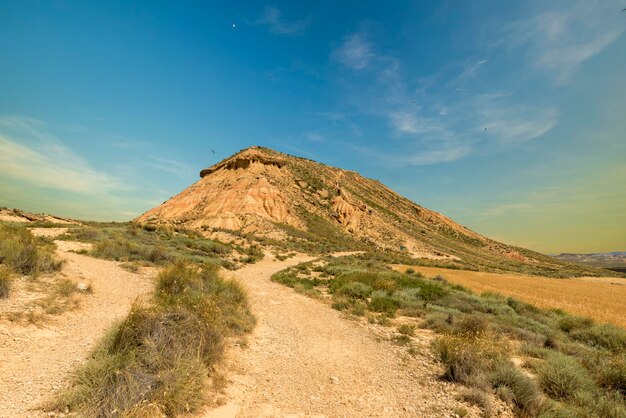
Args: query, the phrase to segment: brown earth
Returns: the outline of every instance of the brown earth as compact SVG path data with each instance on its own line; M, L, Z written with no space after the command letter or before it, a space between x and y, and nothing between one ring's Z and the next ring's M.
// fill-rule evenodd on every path
M441 275L451 282L463 285L476 292L495 292L508 296L514 297L543 308L559 308L571 313L592 318L600 322L609 322L626 328L626 279L606 277L588 277L561 279L515 274L502 274L413 266L393 266L402 272L409 267L429 277Z
M18 324L7 320L0 320L0 417L29 417L48 416L39 408L85 359L90 351L112 323L124 317L137 297L150 291L153 285L150 277L155 274L147 269L141 274L133 274L119 267L116 262L101 260L67 251L82 248L85 244L56 240L58 256L66 261L61 272L47 280L54 282L55 278L67 278L76 282L86 282L91 284L94 293L82 296L77 310L48 318L39 326ZM17 291L8 299L0 300L0 314L8 309L14 310L22 305L25 309L33 296L26 286L17 286ZM32 229L34 234L51 235L51 228Z

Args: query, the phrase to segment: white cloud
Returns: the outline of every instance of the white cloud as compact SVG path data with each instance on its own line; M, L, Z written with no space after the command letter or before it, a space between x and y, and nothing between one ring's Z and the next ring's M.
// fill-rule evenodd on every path
M375 57L370 44L366 41L361 33L355 33L345 38L343 43L338 49L334 51L334 56L344 65L355 70L362 70L369 66L371 62Z
M255 22L257 25L267 25L271 33L282 35L294 36L303 34L308 28L310 24L310 18L289 22L283 21L281 16L282 14L279 8L267 6L262 17Z
M128 189L123 182L105 173L94 169L83 159L74 153L61 142L44 131L45 123L30 118L11 116L2 116L0 120L0 175L4 177L23 181L41 187L86 194L95 194Z
M544 11L529 18L512 23L505 28L503 38L495 44L513 48L525 48L525 52L534 68L551 74L557 83L566 83L584 62L601 52L619 38L626 31L619 1L579 0L568 4L566 9Z
M528 107L513 103L505 96L499 95L481 95L474 101L473 106L476 110L475 116L478 123L478 130L502 143L518 143L538 138L550 131L558 123L558 111L551 107Z

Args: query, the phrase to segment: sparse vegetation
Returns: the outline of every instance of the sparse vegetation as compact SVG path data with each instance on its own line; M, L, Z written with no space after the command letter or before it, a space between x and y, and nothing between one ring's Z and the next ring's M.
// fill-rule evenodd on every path
M143 225L130 223L91 223L90 225L70 229L62 239L93 243L94 248L86 253L99 258L125 262L125 266L133 270L141 265L165 265L178 260L185 260L198 263L212 263L221 265L226 268L233 269L237 267L236 262L245 263L253 263L263 258L263 252L259 246L255 244L247 246L228 244L205 238L197 231L158 226L150 224ZM134 263L133 268L127 263Z
M17 274L32 276L36 276L39 274L55 271L60 269L62 263L54 257L54 244L50 240L40 237L36 237L27 229L23 227L0 224L0 263L10 268Z
M415 272L406 274L390 271L384 262L359 256L347 256L338 258L326 257L320 261L304 263L276 273L271 279L291 287L304 286L318 290L333 308L366 317L369 322L390 325L394 316L413 317L418 326L429 328L441 334L433 343L432 349L443 366L445 379L470 387L473 395L465 400L481 407L487 416L493 407L485 400L494 395L509 403L518 416L575 416L624 417L626 377L626 331L613 325L597 324L592 320L567 314L561 310L538 308L530 304L494 293L475 294L462 286L452 284L442 277L426 278ZM411 347L411 326L403 318L393 342ZM534 377L529 376L512 363L510 356L515 353L529 359L527 363Z
M51 406L52 409L67 409L85 416L101 417L112 416L173 416L195 410L202 404L209 377L223 353L224 336L241 334L252 329L254 319L248 309L244 290L235 282L223 279L214 265L196 266L182 260L165 268L159 275L153 299L148 302L136 302L126 319L114 327L98 345L88 362L79 369L69 388L62 391Z

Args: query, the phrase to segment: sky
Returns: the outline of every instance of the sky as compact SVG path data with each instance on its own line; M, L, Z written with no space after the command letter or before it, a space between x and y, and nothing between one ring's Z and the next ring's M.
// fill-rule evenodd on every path
M128 220L170 198L198 179L199 171L249 146L260 145L354 171L381 181L412 200L491 238L548 253L626 251L626 13L624 0L520 1L443 1L191 2L24 1L0 2L0 205L90 220Z

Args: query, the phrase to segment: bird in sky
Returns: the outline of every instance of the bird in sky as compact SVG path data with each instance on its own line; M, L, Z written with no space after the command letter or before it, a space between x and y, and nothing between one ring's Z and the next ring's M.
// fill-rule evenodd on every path
M213 149L211 150L214 155L215 153L215 151Z

